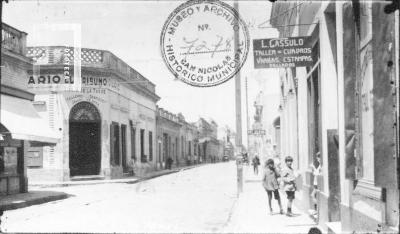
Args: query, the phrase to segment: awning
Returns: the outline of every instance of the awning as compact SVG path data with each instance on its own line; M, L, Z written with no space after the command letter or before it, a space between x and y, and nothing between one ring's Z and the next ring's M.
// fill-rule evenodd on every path
M6 95L1 95L0 118L0 123L9 131L0 133L9 133L13 139L26 140L35 142L50 143L54 143L54 144L59 142L59 138L54 131L50 129L48 125L38 114L34 108L32 103L28 100L14 97Z

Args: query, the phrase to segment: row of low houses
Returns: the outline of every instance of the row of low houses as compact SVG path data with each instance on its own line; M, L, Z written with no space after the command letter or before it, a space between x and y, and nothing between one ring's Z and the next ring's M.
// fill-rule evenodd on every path
M318 196L316 221L324 229L336 233L359 231L364 232L389 231L398 233L399 219L399 80L399 11L394 3L382 1L335 1L274 3L271 14L271 25L279 30L280 37L308 36L312 42L312 52L317 59L311 67L280 68L281 94L280 117L273 123L279 138L279 147L282 158L290 154L294 159L294 168L300 172L297 183L300 190L296 198L300 207L307 211L315 208L310 194L313 189L314 181L311 164L315 165L317 153L321 154L322 164L322 173L317 176Z
M26 47L27 34L4 23L2 27L1 70L0 161L0 191L2 195L27 191L28 178L30 182L53 181L65 181L90 177L109 178L120 178L132 172L143 174L153 170L164 169L168 158L173 160L172 166L180 166L217 160L222 158L226 143L217 139L217 124L213 121L209 122L202 118L196 123L188 123L182 114L173 114L157 106L157 102L160 98L156 93L154 84L109 51L61 46Z

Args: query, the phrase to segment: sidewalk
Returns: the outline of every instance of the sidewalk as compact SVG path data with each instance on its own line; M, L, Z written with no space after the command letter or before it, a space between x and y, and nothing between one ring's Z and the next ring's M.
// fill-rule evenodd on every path
M40 188L62 187L65 186L92 185L100 184L117 183L127 183L131 184L136 183L154 178L161 176L178 172L182 170L190 169L204 164L197 164L199 165L194 165L176 168L169 170L164 170L151 172L144 176L138 177L132 177L121 179L98 180L78 181L70 181L53 183L49 182L30 184L28 193L22 193L11 195L4 196L0 197L0 210L10 210L17 209L33 205L36 205L58 200L65 199L71 196L71 195L61 192L51 191L37 190Z
M243 174L244 178L243 193L242 192L237 200L227 224L222 231L226 233L307 233L311 227L316 226L313 220L306 214L300 211L294 205L292 208L295 217L289 217L279 214L279 208L276 200L272 199L272 204L274 212L273 215L269 215L267 195L261 184L262 168L259 168L259 175L255 176L253 173L252 166L244 166ZM286 194L281 190L280 195L284 211L286 211Z

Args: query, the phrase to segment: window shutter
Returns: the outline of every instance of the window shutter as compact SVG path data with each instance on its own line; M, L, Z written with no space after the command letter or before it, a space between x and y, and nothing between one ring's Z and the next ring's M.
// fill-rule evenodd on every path
M383 18L385 4L374 3L372 6L372 32L373 37L372 41L373 67L373 81L374 87L373 91L374 125L374 163L375 185L381 187L385 188L389 187L393 188L397 186L397 162L395 154L395 130L396 132L395 119L393 117L396 106L394 91L394 86L390 83L395 80L395 65L389 65L389 61L395 61L394 53L396 49L394 45L395 40L394 35L395 17L394 13L386 14Z
M352 5L350 2L343 5L343 44L344 48L342 50L347 52L343 54L344 74L344 91L345 121L345 142L346 146L345 153L345 175L346 179L356 179L355 137L355 126L356 98L355 94L356 72L355 64L356 58L355 33L355 25Z
M114 131L113 124L110 124L110 165L114 165L114 159L113 161L114 157Z

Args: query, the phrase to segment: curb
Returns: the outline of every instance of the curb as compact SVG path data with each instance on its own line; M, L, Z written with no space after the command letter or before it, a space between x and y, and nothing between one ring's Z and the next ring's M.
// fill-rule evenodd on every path
M67 194L60 194L58 195L52 195L45 197L34 199L19 203L15 203L5 204L0 206L0 210L4 211L9 210L13 210L22 208L34 205L36 205L51 202L53 201L65 199L69 197L69 195Z
M139 178L126 179L123 181L119 180L121 179L109 180L100 180L84 181L80 183L79 182L71 183L66 183L44 184L32 184L28 187L45 188L65 187L74 186L80 186L84 185L91 186L89 185L108 184L114 184L121 183L132 184L140 182L158 177L174 173L185 170L192 169L200 166L189 166L191 167L179 168L171 169L158 174L150 175Z
M147 176L142 178L132 179L132 181L108 181L96 183L90 183L68 184L58 184L38 185L34 185L34 187L65 187L69 186L88 185L104 184L111 183L120 183L133 184L162 176L171 174L195 168L200 166L188 166L190 167L172 169L161 173ZM60 194L56 195L51 195L21 202L12 203L0 205L0 211L13 210L23 208L34 205L37 205L63 199L70 197L70 194Z
M172 169L169 171L164 172L166 173L162 173L154 175L153 175L146 177L140 178L134 181L122 182L125 183L130 184L134 184L140 182L148 180L162 176L171 174L176 173L180 171L182 171L195 168L197 166L191 166L193 167L189 167L177 169Z

